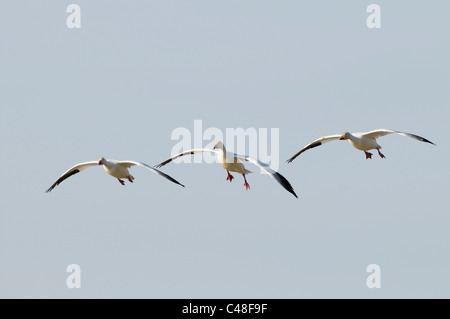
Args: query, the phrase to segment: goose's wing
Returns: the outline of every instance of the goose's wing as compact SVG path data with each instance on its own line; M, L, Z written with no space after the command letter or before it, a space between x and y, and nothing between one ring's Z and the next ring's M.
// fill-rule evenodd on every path
M376 139L379 137L394 133L397 134L412 138L417 140L435 145L434 143L420 136L414 134L403 132L390 130L384 129L378 129L380 130L376 130L365 133L363 135L367 137Z
M198 153L205 152L209 152L216 153L216 151L211 149L192 149L175 155L159 164L154 167L159 168L169 163L175 159L186 155L192 155Z
M181 186L185 187L184 185L180 183L176 180L170 176L162 172L157 169L150 166L142 162L134 161L121 161L117 163L119 164L117 165L125 165L123 166L129 167L134 166L134 165L143 167L177 184Z
M304 147L293 156L289 159L286 161L289 163L291 163L294 159L307 150L314 148L323 144L330 141L337 140L342 136L340 135L332 135L328 136L322 137L312 142Z
M47 188L46 193L48 193L52 191L55 187L71 176L76 174L85 169L92 166L96 166L98 165L98 161L88 161L90 162L86 162L78 164L74 166L68 170L56 180L54 184L48 189Z
M257 166L261 169L268 174L283 187L297 198L298 198L293 188L287 179L282 175L270 168L267 164L263 163L258 160L248 156L242 156L235 154L234 153L235 158L236 158L243 161L247 161Z

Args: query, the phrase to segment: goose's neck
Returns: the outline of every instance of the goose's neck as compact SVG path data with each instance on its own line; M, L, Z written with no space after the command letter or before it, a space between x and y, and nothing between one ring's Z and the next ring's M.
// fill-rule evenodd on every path
M350 133L347 135L349 135L349 139L352 141L355 141L359 139L359 138Z
M218 157L222 157L223 162L227 161L226 160L226 150L225 146L222 146L222 147L218 149Z
M111 167L113 165L112 162L109 161L105 159L102 161L102 165L105 167Z

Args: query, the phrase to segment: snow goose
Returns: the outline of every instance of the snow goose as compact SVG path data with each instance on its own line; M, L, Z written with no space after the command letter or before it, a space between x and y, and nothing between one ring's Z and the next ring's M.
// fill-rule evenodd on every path
M365 152L366 159L372 159L372 153L366 151L373 149L377 150L381 159L386 157L380 152L381 146L377 143L376 139L382 136L395 133L398 134L435 145L434 143L420 136L408 133L383 129L378 129L380 130L376 130L364 133L354 133L344 132L343 134L337 135L326 136L318 139L307 145L289 159L286 161L289 163L291 162L302 153L307 150L321 145L327 142L335 140L349 140L350 144L357 149Z
M156 169L144 163L135 161L126 161L108 160L102 157L97 161L91 161L78 164L74 166L67 171L56 180L56 181L46 192L50 192L58 185L66 179L72 176L89 167L94 166L102 165L105 171L110 175L118 179L118 180L123 186L126 183L121 179L128 179L132 184L134 178L129 172L129 168L132 166L140 166L146 168L151 171L179 185L185 187L177 181L171 177Z
M246 175L252 172L247 170L242 162L250 162L257 166L270 176L289 192L298 198L293 188L287 179L283 176L269 167L268 165L248 156L242 156L228 152L227 152L223 143L219 141L214 145L213 149L192 149L175 155L156 166L158 168L163 166L169 163L175 159L182 156L194 154L202 152L208 152L215 153L218 161L227 172L227 176L226 180L231 182L235 178L230 173L230 171L242 174L246 190L251 189L246 179Z

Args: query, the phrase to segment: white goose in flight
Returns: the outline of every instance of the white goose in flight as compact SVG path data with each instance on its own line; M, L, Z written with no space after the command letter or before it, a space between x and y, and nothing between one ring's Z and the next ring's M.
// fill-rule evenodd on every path
M343 134L337 135L326 136L318 139L307 145L286 161L289 163L291 162L302 153L307 150L321 145L327 142L335 140L349 140L350 144L357 149L365 152L366 159L371 159L373 154L367 151L375 148L377 150L381 158L385 158L385 156L380 152L381 146L377 143L376 139L382 136L394 133L398 134L435 145L434 143L420 136L408 133L383 129L378 129L380 130L376 130L364 133L354 133L344 132Z
M91 161L78 164L74 166L68 170L56 180L56 181L46 192L50 192L58 185L66 179L72 176L89 167L94 166L102 165L105 171L110 175L118 179L118 180L123 186L126 183L121 179L128 179L132 183L135 178L130 174L128 169L132 166L139 166L144 167L153 172L179 185L185 187L177 181L171 177L156 169L144 163L135 161L126 161L108 160L102 157L97 161Z
M259 167L269 175L289 192L298 198L293 188L286 178L277 172L273 170L266 164L247 156L242 156L227 152L223 143L219 141L214 145L213 149L192 149L175 155L156 166L158 168L163 166L175 159L182 156L203 152L207 152L216 153L218 161L228 174L226 180L231 182L234 178L230 173L230 171L242 174L246 190L251 189L246 179L246 174L251 173L251 171L247 170L244 165L243 162L247 161L252 163Z

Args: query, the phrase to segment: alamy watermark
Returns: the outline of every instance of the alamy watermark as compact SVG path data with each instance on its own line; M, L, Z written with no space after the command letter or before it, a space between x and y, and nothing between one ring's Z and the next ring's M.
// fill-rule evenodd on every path
M66 280L66 286L70 289L77 288L81 288L81 269L79 265L75 264L71 264L66 267L66 272L70 273Z
M366 24L369 29L377 29L381 28L381 7L377 4L371 4L367 7L366 12L371 13L367 18L366 20Z
M217 141L222 141L228 152L235 153L244 156L249 156L262 162L269 165L273 170L278 170L279 166L279 128L256 128L252 127L248 128L226 128L225 131L215 127L209 127L204 129L202 120L194 120L194 125L192 130L184 127L175 128L172 132L171 137L171 141L178 141L172 148L171 153L171 157L179 153L193 149L212 149ZM214 153L204 152L193 157L187 156L181 157L174 161L176 163L216 163L217 159Z
M81 9L79 5L77 4L71 4L67 6L66 11L66 12L71 14L67 16L66 20L66 24L67 28L72 29L80 29L81 27Z
M377 264L371 264L367 266L366 271L368 273L372 273L367 277L366 282L367 287L371 289L376 288L381 288L381 267Z

